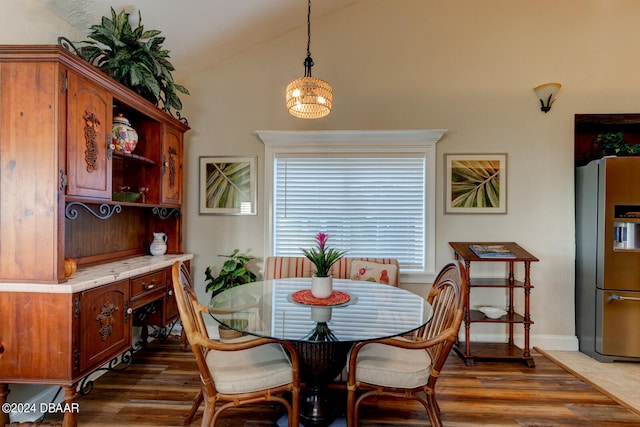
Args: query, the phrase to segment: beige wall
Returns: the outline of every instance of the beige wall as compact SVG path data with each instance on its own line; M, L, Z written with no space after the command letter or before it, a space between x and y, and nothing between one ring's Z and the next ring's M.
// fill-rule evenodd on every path
M183 80L195 96L187 98L185 112L193 128L188 139L188 200L186 248L195 254L195 277L200 281L207 265L220 265L216 255L237 248L262 258L265 212L263 199L257 217L199 216L197 212L198 156L257 154L262 171L263 146L254 135L255 130L386 129L449 129L438 146L437 265L441 265L453 256L446 242L460 240L514 240L541 258L531 271L535 288L532 293L532 343L544 348L575 349L574 312L573 130L575 113L639 112L640 108L640 80L637 76L640 29L635 21L640 14L640 2L617 0L483 0L361 0L346 8L313 21L311 52L316 63L314 75L333 83L335 100L332 115L316 121L302 121L288 116L283 104L283 93L287 82L303 74L305 28L259 46L198 74L185 74ZM443 215L442 201L443 153L479 153L508 152L508 215ZM532 87L553 80L564 85L552 110L547 115L541 112ZM477 290L471 304L490 302L498 296ZM479 340L501 331L473 329Z
M311 51L316 64L313 75L329 81L334 87L334 110L329 117L311 122L289 117L283 105L283 89L289 81L302 75L306 41L306 27L265 43L198 73L177 66L176 79L193 93L184 98L184 112L192 128L187 137L185 250L194 253L194 279L200 286L207 265L220 266L218 254L230 253L236 247L260 259L264 254L265 201L259 196L258 216L198 216L198 157L205 155L258 155L260 173L264 172L263 146L256 136L255 130L420 129L449 129L438 145L437 265L441 265L453 256L446 242L457 240L514 240L541 258L531 271L535 288L532 293L532 344L547 348L575 348L573 288L574 238L573 205L573 122L575 113L623 113L640 111L640 60L638 55L640 3L633 0L359 0L344 9L313 21ZM444 215L442 204L443 153L492 153L508 153L508 213L504 215ZM34 0L10 0L0 15L0 43L53 43L59 34L74 39L72 30ZM553 80L564 85L550 113L542 113L531 87ZM499 296L476 291L472 304L491 302ZM479 339L497 332L490 330L474 332ZM422 291L425 285L411 285L413 290Z
M64 36L72 40L82 37L79 33L69 25L43 6L42 2L35 0L3 0L0 13L0 44L56 44L58 36Z

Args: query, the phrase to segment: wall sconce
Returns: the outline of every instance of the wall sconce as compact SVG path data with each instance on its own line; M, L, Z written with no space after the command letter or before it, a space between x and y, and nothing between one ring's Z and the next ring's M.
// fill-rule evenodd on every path
M551 108L551 106L555 100L556 93L557 93L561 86L561 84L557 83L547 83L534 87L533 89L540 101L541 105L541 111L547 113Z

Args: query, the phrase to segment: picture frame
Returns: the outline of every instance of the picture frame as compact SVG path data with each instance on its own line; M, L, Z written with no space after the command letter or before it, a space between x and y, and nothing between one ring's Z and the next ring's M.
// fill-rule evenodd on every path
M465 213L492 214L506 214L507 210L507 153L489 153L487 154L445 154L445 214Z
M257 175L256 156L200 156L199 161L200 166L199 173L199 214L232 215L257 215Z

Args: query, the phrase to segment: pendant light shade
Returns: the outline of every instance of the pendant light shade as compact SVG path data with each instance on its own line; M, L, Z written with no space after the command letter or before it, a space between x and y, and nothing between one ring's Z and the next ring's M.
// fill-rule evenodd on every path
M329 83L323 80L310 76L297 79L288 84L286 91L286 100L287 108L290 114L296 117L304 119L311 119L324 117L330 113L332 105L332 89Z
M308 32L307 55L304 62L305 70L305 76L294 80L286 86L286 105L290 114L295 117L305 119L314 119L323 117L329 114L331 110L333 98L331 85L325 81L311 76L311 69L314 64L310 52L310 22L311 0L308 0L308 7L307 26Z

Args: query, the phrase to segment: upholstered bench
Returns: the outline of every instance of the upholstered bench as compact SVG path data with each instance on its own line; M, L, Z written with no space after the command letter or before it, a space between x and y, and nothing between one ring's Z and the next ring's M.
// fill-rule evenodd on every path
M371 281L387 284L398 287L400 271L397 259L389 258L369 258L343 257L334 264L331 268L330 273L334 278L341 279L347 279ZM299 277L312 277L314 267L310 260L303 256L299 257L274 256L272 257L267 257L265 261L263 277L265 280L282 278Z

